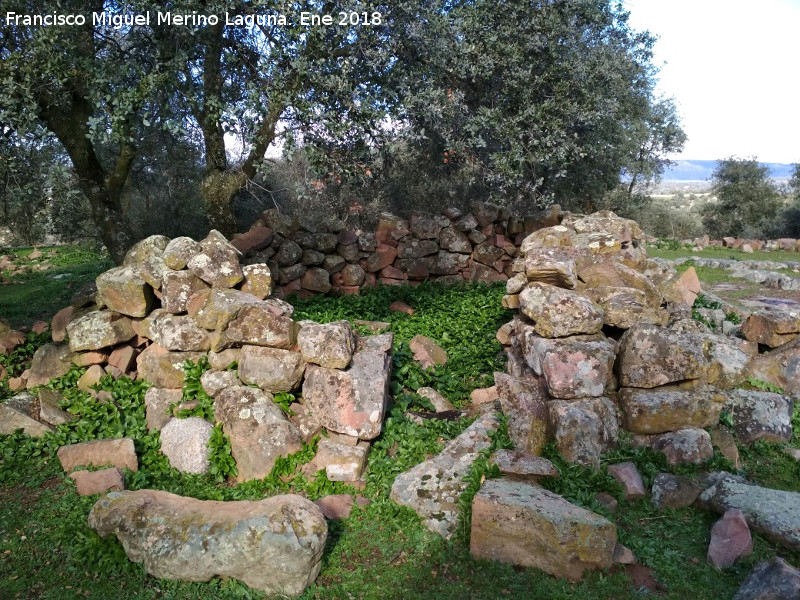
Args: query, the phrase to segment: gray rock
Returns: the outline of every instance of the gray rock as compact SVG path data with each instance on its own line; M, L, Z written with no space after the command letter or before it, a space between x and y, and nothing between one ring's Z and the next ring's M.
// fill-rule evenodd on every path
M732 414L734 430L739 441L745 444L749 444L760 439L772 442L788 442L792 436L792 426L791 419L793 412L793 402L789 397L774 393L751 390L736 389L730 392L724 408Z
M0 434L11 434L17 429L23 429L24 432L33 438L37 438L51 431L51 428L44 424L19 411L12 408L4 403L0 403Z
M800 600L800 571L794 568L781 558L775 557L767 561L761 562L754 568L742 584L732 600Z
M243 280L244 276L239 261L239 252L218 230L211 230L205 239L200 242L202 252L192 257L187 263L187 268L204 281L216 288L231 288Z
M768 538L794 551L800 550L800 493L766 488L741 482L731 477L723 476L700 495L698 502L701 507L721 514L730 509L737 509L741 510L750 528L759 532Z
M217 501L203 501L154 490L140 490L135 492L112 492L99 500L89 513L89 524L102 538L114 533L121 542L130 560L143 563L147 572L155 577L193 581L207 581L216 576L232 577L268 594L299 596L314 580L319 572L327 534L327 525L321 511L310 501L295 495L278 496L258 501L221 502Z
M392 486L390 498L399 504L409 507L422 517L424 525L430 530L446 538L454 534L458 525L459 513L458 499L468 485L464 478L469 472L479 453L491 445L490 433L496 430L498 423L496 414L488 413L481 416L459 436L450 441L438 455L397 476Z
M172 239L167 245L163 252L162 257L167 267L177 270L184 269L191 258L202 251L202 247L199 243L188 237L183 236Z
M170 389L166 388L150 387L145 393L146 422L148 431L159 431L170 420L171 416L170 406L179 404L182 399L182 389Z
M220 392L229 387L242 384L235 371L206 371L201 377L200 381L204 391L212 397L216 397Z
M213 426L202 418L192 417L184 419L174 418L168 421L161 430L161 451L168 459L172 467L183 473L200 474L208 472L209 466L209 453L208 442L213 431Z
M356 345L356 341L350 323L346 321L339 321L334 323L320 324L310 321L301 321L297 341L301 353L306 362L334 369L344 369L350 364Z
M654 505L659 508L684 508L692 505L696 500L704 488L701 484L691 478L665 473L660 473L654 478L651 493L651 500Z
M560 453L568 461L598 467L600 455L616 446L619 433L615 407L612 401L606 397L572 400L554 400L549 403L551 428Z
M171 351L198 351L203 352L211 349L211 338L207 331L197 326L193 318L187 315L174 315L167 312L161 312L150 323L149 329L153 340L163 347Z

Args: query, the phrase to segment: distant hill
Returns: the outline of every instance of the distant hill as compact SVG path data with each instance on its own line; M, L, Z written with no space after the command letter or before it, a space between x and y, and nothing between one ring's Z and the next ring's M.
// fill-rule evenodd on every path
M681 160L665 170L661 181L701 181L710 179L717 164L717 160ZM773 163L761 163L769 168L771 178L776 179L787 179L791 176L793 169L793 165L789 164Z

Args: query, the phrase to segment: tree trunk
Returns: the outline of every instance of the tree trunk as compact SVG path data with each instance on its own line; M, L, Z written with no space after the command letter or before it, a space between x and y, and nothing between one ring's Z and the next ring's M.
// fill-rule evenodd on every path
M237 232L237 225L232 208L233 198L246 183L247 179L246 175L240 171L225 171L210 169L205 172L202 184L202 194L206 213L212 227L218 230L229 239Z

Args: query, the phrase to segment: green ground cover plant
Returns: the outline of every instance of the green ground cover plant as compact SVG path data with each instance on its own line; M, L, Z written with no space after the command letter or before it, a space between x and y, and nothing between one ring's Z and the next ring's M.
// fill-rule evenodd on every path
M450 288L426 283L417 287L383 287L354 296L296 301L295 317L323 321L369 319L388 322L395 337L392 389L394 400L381 435L370 448L364 494L373 502L341 522L332 522L320 577L303 596L304 600L343 598L453 599L542 598L593 600L600 598L635 599L658 593L667 598L729 599L755 564L778 553L796 564L799 557L755 535L755 553L729 570L717 571L705 561L709 531L717 516L692 509L657 511L647 499L625 502L619 485L606 471L605 465L626 460L634 461L648 484L659 471L692 474L702 469L733 469L719 454L704 466L669 468L663 457L648 450L634 449L623 439L620 448L606 455L599 471L566 463L551 443L545 451L562 475L544 480L542 484L572 501L604 515L617 523L620 541L634 551L661 589L650 588L618 567L609 572L589 573L579 584L555 579L538 571L470 558L468 543L470 499L484 479L498 475L483 453L467 478L469 488L461 500L462 528L454 540L446 541L426 530L412 511L388 500L395 475L430 457L468 426L471 420L415 420L410 413L427 408L415 391L425 384L436 388L458 405L465 405L471 390L493 383L492 371L504 369L504 360L494 332L513 315L500 307L504 285L468 285ZM227 500L254 499L292 491L314 499L332 493L358 493L353 488L327 480L323 471L305 476L298 468L313 459L317 439L290 457L279 460L267 478L234 485L229 443L218 426L212 437L212 472L203 476L178 473L159 452L159 434L146 431L144 407L145 382L104 377L96 387L110 394L110 401L101 404L75 387L82 370L77 367L48 385L64 394L63 407L77 419L36 441L21 433L0 437L0 597L57 599L261 599L265 596L234 580L192 583L161 580L147 576L140 565L129 562L116 539L101 539L88 527L86 517L97 496L79 497L54 455L60 444L126 435L134 438L141 469L125 474L128 489L154 488L203 499ZM743 473L760 483L800 491L800 474L781 444L757 444L742 450ZM412 361L407 341L419 333L438 341L450 355L446 365L425 371ZM205 364L190 364L183 399L200 399L200 415L210 419L213 413L198 384ZM46 336L30 340L31 348L8 360L10 369L20 369ZM621 507L613 513L598 504L596 494L602 490L616 497ZM416 309L414 315L389 311L389 303L400 299ZM496 449L510 445L503 426L492 443ZM795 427L800 429L800 412L795 412ZM797 433L789 445L800 448Z

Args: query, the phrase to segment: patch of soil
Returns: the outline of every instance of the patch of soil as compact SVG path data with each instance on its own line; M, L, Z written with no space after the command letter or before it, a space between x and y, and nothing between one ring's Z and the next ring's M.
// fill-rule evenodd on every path
M57 476L46 480L39 487L30 487L23 484L19 484L8 487L4 487L0 486L0 504L13 503L23 506L27 510L36 506L42 493L47 490L52 490L59 486L63 480Z
M624 572L630 579L631 586L637 591L643 591L658 596L664 596L668 590L666 586L656 580L653 575L651 569L641 564L631 564L629 565L619 565L615 566L612 572Z

